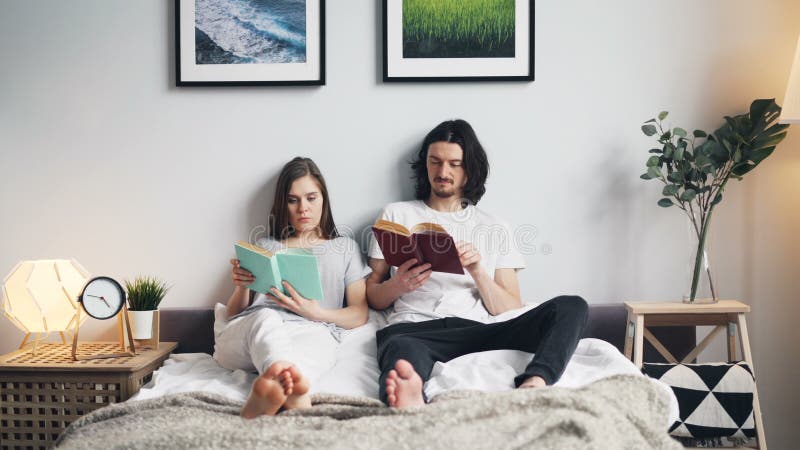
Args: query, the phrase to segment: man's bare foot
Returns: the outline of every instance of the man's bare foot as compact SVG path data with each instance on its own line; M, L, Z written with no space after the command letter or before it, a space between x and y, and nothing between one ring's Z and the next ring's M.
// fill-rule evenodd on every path
M309 388L309 383L296 366L292 365L282 371L281 375L285 374L291 380L292 386L292 393L287 398L283 405L286 410L295 409L310 408L311 406L310 396L307 395Z
M547 385L544 379L538 376L534 376L527 379L518 387L519 389L528 388L536 388L543 387L547 386Z
M249 419L264 415L275 415L283 405L292 392L293 386L291 375L285 371L291 364L284 361L279 361L272 364L269 369L257 378L253 384L250 395L242 409L241 414L243 418Z
M396 362L395 369L390 371L386 381L386 389L388 401L390 407L403 408L421 406L425 404L422 392L423 383L420 377L409 362L401 359Z

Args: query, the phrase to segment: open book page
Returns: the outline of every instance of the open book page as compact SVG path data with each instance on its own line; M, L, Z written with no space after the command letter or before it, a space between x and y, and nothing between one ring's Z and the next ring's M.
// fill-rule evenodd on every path
M255 281L246 287L260 293L267 293L270 288L274 286L281 288L282 286L280 273L278 268L278 264L274 261L274 255L269 251L243 241L240 241L235 244L235 250L237 258L240 262L240 266L254 275Z

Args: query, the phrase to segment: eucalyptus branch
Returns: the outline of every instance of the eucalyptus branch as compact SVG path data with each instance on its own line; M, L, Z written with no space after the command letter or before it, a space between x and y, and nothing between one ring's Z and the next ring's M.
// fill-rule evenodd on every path
M726 118L724 124L712 133L696 129L691 135L683 128L664 129L664 120L669 113L663 111L640 126L646 136L654 137L661 147L649 151L654 154L647 159L647 172L639 177L646 180L658 179L664 184L658 204L662 207L676 206L687 214L698 238L695 264L690 300L695 298L701 263L713 211L720 202L727 182L732 178L740 180L773 152L776 146L785 138L787 125L774 125L782 110L773 99L760 99L753 102L748 113ZM708 272L712 295L716 298L716 290Z

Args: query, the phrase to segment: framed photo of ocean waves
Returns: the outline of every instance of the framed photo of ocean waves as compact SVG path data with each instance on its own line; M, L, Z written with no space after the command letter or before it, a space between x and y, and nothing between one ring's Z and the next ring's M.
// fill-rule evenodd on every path
M426 81L534 81L534 0L383 0L383 82Z
M176 85L181 86L293 85L325 85L325 0L175 0L176 32Z

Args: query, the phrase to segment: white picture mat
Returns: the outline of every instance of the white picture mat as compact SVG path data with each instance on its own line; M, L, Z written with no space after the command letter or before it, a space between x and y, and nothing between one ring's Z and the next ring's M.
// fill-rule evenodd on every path
M530 0L516 0L515 5L515 58L403 58L402 0L388 0L387 5L387 76L392 77L462 77L495 76L529 76L530 47L529 49L531 27L529 22L530 14Z
M320 39L320 5L318 1L310 0L306 1L306 63L246 64L196 64L195 45L195 0L180 0L180 81L186 82L243 81L294 81L319 80L321 76L320 66L321 62Z

